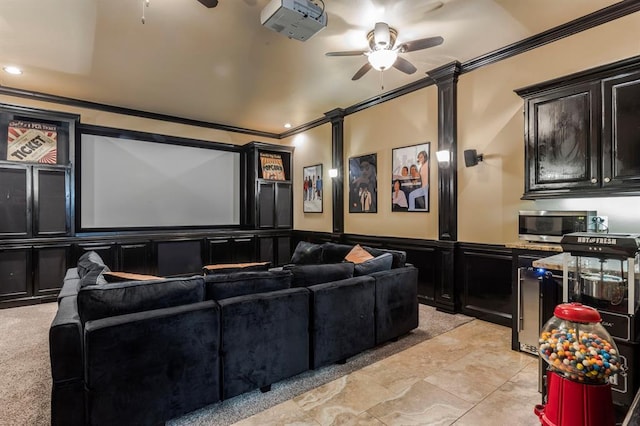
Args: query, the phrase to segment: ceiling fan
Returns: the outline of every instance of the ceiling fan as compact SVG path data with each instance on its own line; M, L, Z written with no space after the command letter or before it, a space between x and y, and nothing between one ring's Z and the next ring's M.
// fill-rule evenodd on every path
M392 67L397 69L407 74L412 74L418 69L407 60L397 55L399 54L421 50L437 46L443 43L444 39L439 36L425 38L404 42L394 47L398 34L397 30L391 27L387 23L381 22L377 22L373 30L366 34L370 49L363 51L351 51L329 52L325 56L358 56L362 55L367 56L368 61L353 75L352 80L358 80L372 68L380 71L384 71Z

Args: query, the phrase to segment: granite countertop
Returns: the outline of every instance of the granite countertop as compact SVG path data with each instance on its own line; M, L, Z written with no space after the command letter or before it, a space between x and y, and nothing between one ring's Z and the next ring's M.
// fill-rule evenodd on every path
M519 240L520 241L504 244L508 248L512 248L529 250L540 251L558 252L562 252L561 246L559 243L543 242L534 242Z
M564 253L560 253L548 257L532 261L532 266L539 268L543 268L551 270L556 270L563 271ZM575 257L571 256L569 262L569 266L575 266Z

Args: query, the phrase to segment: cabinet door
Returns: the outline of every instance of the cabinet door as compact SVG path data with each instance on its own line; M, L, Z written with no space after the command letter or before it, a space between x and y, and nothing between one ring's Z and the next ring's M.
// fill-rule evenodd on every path
M253 262L255 259L255 242L254 237L247 237L233 238L233 258L234 262L238 263Z
M23 297L32 296L31 254L31 247L16 247L14 248L0 248L0 300L16 299Z
M141 242L139 243L124 243L118 245L118 268L120 271L143 274L149 274L153 271L150 265L150 256L151 250L150 243L146 242Z
M622 76L602 81L604 114L603 137L603 186L640 187L640 71Z
M527 129L528 127L526 158L527 168L526 191L580 188L591 188L599 186L599 154L598 150L600 110L599 101L599 86L596 82L563 88L528 100L526 111Z
M226 238L218 238L214 239L207 239L208 247L208 260L207 265L218 264L222 264L233 263L233 254L232 243L230 239Z
M0 168L0 237L25 237L30 236L31 231L30 208L30 189L31 175L27 166L2 165Z
M258 222L257 224L258 228L273 228L275 225L275 184L272 182L258 182Z
M293 224L292 211L292 187L291 183L288 182L284 183L276 183L275 203L276 217L275 226L278 228L291 228Z
M36 246L33 251L34 261L34 296L56 295L62 286L66 271L68 269L71 250L71 244L48 246Z
M58 168L38 166L34 166L33 171L34 226L33 227L35 236L45 236L68 235L70 232L70 217L69 213L70 209L69 176L69 170L65 168Z

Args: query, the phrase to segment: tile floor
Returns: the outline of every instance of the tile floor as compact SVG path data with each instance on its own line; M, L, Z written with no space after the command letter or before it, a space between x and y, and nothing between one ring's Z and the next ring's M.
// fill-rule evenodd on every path
M460 426L541 425L533 410L541 398L537 390L537 358L511 350L511 329L475 319L455 329L305 393L235 424L239 426L292 425L453 425Z

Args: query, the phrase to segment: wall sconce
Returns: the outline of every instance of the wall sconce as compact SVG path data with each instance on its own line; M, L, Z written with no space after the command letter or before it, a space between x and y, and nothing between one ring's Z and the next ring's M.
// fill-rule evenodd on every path
M329 169L328 171L330 179L331 178L336 178L338 175L338 169Z
M478 162L483 161L483 154L477 154L477 151L474 149L464 150L464 155L465 165L466 167L470 167L474 166L478 164Z
M447 150L436 151L436 158L439 165L444 166L448 166L450 162L450 152L451 151Z

